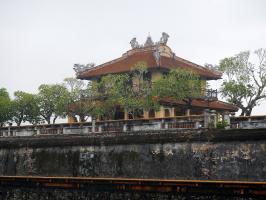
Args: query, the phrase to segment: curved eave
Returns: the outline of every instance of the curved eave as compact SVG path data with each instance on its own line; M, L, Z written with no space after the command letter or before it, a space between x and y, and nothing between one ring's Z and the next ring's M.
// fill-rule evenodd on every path
M77 78L82 79L87 79L89 80L101 76L109 74L113 74L129 72L133 68L136 63L141 61L146 62L147 66L150 70L157 68L165 69L169 70L177 68L181 68L191 70L203 78L207 80L216 80L221 78L222 74L215 72L204 67L196 64L189 61L176 56L165 56L161 55L159 62L160 63L156 62L155 58L153 54L154 50L150 49L146 50L142 50L136 51L130 54L125 54L121 57L106 63L97 66L93 68L87 70L77 75Z
M222 101L216 100L218 101L209 101L201 99L193 99L191 105L193 107L197 108L210 109L222 111L236 112L238 111L238 107L234 105ZM178 105L186 105L186 102L180 100L180 101L173 100L166 98L162 99L159 101L163 104Z

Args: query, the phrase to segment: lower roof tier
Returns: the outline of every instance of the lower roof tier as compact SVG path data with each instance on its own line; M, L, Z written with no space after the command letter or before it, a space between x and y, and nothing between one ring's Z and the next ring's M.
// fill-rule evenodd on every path
M192 99L190 103L192 108L201 108L214 110L221 111L236 112L238 111L238 107L234 105L221 101L217 100L215 101L211 101L200 99ZM160 100L161 104L168 105L187 105L188 103L184 101L180 100L179 101L168 99L165 98L165 99Z

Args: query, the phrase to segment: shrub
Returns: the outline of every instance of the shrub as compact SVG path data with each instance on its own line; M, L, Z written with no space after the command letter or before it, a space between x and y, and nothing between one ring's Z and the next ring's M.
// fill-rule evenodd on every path
M216 124L216 128L220 129L224 129L226 127L230 125L225 121L218 121Z

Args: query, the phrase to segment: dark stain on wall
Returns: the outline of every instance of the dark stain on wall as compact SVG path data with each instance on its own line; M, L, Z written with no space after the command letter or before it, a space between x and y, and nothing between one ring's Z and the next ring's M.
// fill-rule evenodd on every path
M0 175L27 175L50 176L82 176L105 177L157 178L180 179L235 180L266 181L266 133L265 129L258 129L256 130L228 130L224 131L210 130L185 130L149 132L126 133L99 135L84 135L70 136L62 135L56 136L17 138L0 138Z

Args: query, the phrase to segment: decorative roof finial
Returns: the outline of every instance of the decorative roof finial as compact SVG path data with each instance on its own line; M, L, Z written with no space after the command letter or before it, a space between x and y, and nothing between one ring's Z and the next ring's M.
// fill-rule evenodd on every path
M160 39L160 43L163 44L167 44L167 43L169 36L167 33L163 32L162 33L162 37Z
M139 48L140 46L136 39L136 37L132 38L130 42L132 49Z
M154 44L154 43L150 35L151 34L149 34L144 45L144 47L153 46Z

